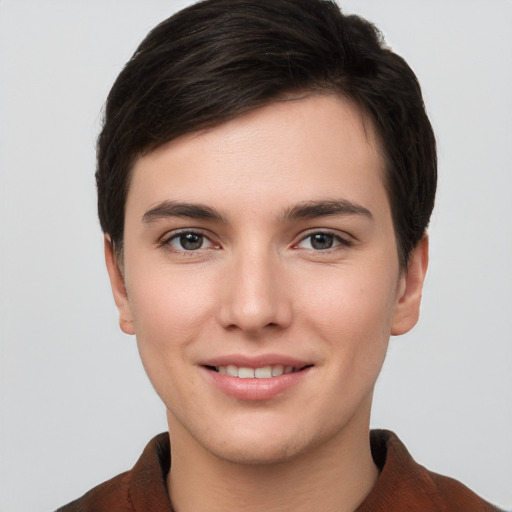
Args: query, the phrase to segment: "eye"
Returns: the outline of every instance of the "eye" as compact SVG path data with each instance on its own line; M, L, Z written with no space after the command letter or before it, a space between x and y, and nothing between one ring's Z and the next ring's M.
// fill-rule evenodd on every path
M169 245L173 248L180 251L194 251L211 247L214 245L206 236L200 233L194 232L181 232L174 235L167 239L165 243Z
M328 250L340 245L350 246L350 242L340 237L330 233L320 232L310 234L301 240L297 245L297 247L307 249L312 249L316 251L323 251Z

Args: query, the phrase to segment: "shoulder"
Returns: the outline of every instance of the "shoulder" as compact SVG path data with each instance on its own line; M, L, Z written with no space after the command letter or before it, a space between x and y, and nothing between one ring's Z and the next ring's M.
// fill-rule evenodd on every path
M58 509L56 512L130 512L134 509L130 506L129 492L129 486L130 472L125 472L93 488L81 497Z
M161 512L172 512L166 486L166 477L170 467L170 447L168 434L164 433L157 436L151 440L145 448L142 454L132 469L117 476L95 487L81 497L60 508L55 512Z
M370 433L372 455L376 464L380 470L380 474L375 486L356 512L384 512L394 510L413 510L417 512L499 512L498 508L487 502L461 483L451 478L432 472L415 462L404 445L394 433L384 430L375 430Z
M468 512L500 512L500 509L484 500L470 489L460 482L452 478L432 472L428 471L430 478L437 493L445 508L442 510L453 511L464 510Z

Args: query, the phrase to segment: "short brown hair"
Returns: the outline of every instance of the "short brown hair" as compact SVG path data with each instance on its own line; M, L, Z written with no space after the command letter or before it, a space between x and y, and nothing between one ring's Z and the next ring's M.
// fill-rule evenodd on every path
M188 132L220 124L231 118L271 102L287 93L305 91L339 94L352 100L370 117L386 156L386 186L392 212L400 263L404 267L411 251L424 235L433 208L437 178L437 163L435 138L424 107L420 86L414 73L404 60L386 47L379 31L369 22L355 15L344 15L335 2L322 0L204 0L177 13L154 28L142 42L113 85L106 103L103 127L98 140L96 173L99 217L103 231L109 235L118 254L122 252L125 206L132 168L137 158Z

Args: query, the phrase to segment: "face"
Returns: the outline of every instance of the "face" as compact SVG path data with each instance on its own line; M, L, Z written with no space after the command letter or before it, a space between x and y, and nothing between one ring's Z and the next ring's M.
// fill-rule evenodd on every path
M385 191L383 158L369 124L350 102L333 96L311 96L301 99L278 102L239 117L213 129L181 137L136 162L126 204L123 276L118 271L108 243L107 262L123 331L136 335L140 354L150 380L167 407L171 436L225 460L249 463L284 461L362 431L367 436L372 390L383 362L390 334L403 333L415 325L426 261L426 243L413 252L408 272L400 272L389 202Z

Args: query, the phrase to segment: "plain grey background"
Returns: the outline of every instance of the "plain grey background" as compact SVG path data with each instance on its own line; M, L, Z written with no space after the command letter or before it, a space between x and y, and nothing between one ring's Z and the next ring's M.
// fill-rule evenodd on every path
M144 375L134 340L120 333L103 262L102 239L95 212L94 149L102 105L113 80L142 38L155 24L190 2L166 0L45 0L0 0L0 511L9 512L49 511L75 498L96 484L132 466L149 438L166 428L164 409ZM512 3L508 0L342 0L343 9L366 16L382 29L390 46L408 60L420 79L439 145L440 180L437 204L431 226L431 258L420 323L410 334L392 340L389 356L377 385L372 426L395 430L417 460L433 470L453 476L501 507L512 509L512 167Z

